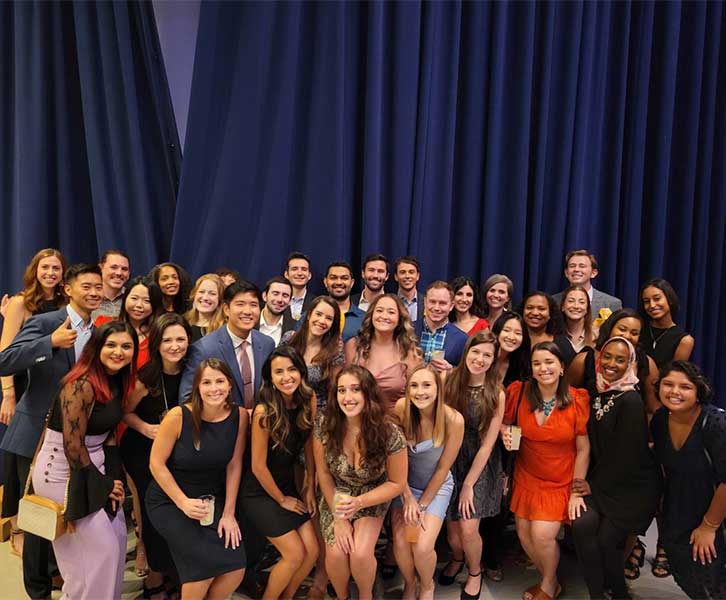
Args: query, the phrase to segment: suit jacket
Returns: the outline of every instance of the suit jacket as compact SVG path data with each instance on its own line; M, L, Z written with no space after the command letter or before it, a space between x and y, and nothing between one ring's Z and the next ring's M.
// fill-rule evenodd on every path
M26 321L12 342L0 355L0 376L12 375L28 369L28 386L18 402L15 414L0 444L0 449L32 459L41 435L46 415L59 390L60 381L70 370L75 363L75 352L73 347L66 349L54 349L51 345L51 335L66 319L68 313L65 307L58 310L34 316Z
M614 312L618 310L622 309L622 302L619 298L612 296L600 291L593 287L592 289L593 293L591 303L591 311L592 319L594 320L598 317L599 313L602 308L607 308ZM558 305L561 303L564 291L562 291L553 296Z
M205 336L193 344L190 349L186 365L180 385L179 398L185 400L189 399L196 369L203 360L209 358L218 358L226 362L232 372L234 383L232 391L233 403L244 406L244 387L239 366L232 341L225 325L215 331ZM259 390L262 378L261 373L262 365L275 348L274 340L256 330L251 330L250 337L254 359L254 387L255 395Z
M307 311L309 307L312 302L317 296L316 294L311 292L310 286L308 285L305 297L304 298L302 307L301 312L301 316L300 320L302 320L303 316ZM300 323L293 318L290 306L289 305L283 314L283 317L293 321L295 323ZM298 326L296 325L291 329L294 329Z
M413 318L412 320L414 323L422 319L424 314L424 293L417 289L416 297L417 303L417 315L415 321ZM410 316L410 311L409 314Z
M294 319L288 307L283 313L282 318L282 322L281 337L289 331L295 331L298 327L299 322ZM260 324L259 320L254 329L259 331ZM306 298L307 301L307 295Z

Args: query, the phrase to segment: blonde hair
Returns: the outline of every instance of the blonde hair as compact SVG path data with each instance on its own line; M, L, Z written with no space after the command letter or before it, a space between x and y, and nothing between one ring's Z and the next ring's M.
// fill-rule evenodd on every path
M437 387L434 412L433 441L434 447L439 447L444 442L446 433L446 405L444 399L444 387L438 371L430 364L422 363L414 368L409 375L406 385L404 400L403 414L401 418L401 425L407 441L415 443L420 425L421 419L420 410L410 401L410 384L414 375L421 370L426 370L433 375Z
M220 328L224 324L225 320L222 306L223 302L225 287L221 277L213 273L207 273L198 278L189 296L191 307L184 316L191 325L196 325L200 318L200 314L194 305L194 298L201 285L204 281L211 281L215 284L218 294L218 306L212 314L207 325L205 326L206 334L210 333Z

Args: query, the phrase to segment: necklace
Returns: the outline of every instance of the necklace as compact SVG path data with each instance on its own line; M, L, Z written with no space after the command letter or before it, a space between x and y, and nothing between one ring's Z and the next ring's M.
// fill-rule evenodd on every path
M655 337L652 326L650 323L648 325L651 336L653 340L652 345L652 349L656 349L657 344L658 342L674 325L670 326L663 330L661 334L657 337Z
M550 415L554 408L556 401L556 397L554 397L547 401L542 401L542 410L546 418Z
M624 394L626 392L621 392L618 394L614 395L609 398L605 405L602 405L600 396L596 397L593 403L593 408L595 411L595 416L598 421L602 419L606 413L608 413L613 406L615 400Z

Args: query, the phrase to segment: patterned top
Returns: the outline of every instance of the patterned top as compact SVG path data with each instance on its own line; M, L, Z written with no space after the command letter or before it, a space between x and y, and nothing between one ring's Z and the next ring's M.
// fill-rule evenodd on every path
M433 359L433 353L436 351L441 351L445 350L445 342L449 321L443 326L432 332L429 327L427 322L424 319L422 332L420 338L420 345L424 353L424 358L427 363Z
M334 455L328 451L327 445L328 435L323 429L323 419L321 414L316 419L314 430L314 437L326 447L326 463L337 487L345 487L349 489L352 496L359 496L379 486L388 480L385 460L379 469L374 471L364 464L356 469L349 462L344 453ZM335 537L333 523L334 517L322 493L319 502L321 531L326 544L331 545L335 544ZM406 441L402 430L396 425L390 422L386 422L389 432L386 450L387 455L392 455L406 448ZM383 517L389 509L390 501L374 506L365 508L354 514L350 521L366 516Z

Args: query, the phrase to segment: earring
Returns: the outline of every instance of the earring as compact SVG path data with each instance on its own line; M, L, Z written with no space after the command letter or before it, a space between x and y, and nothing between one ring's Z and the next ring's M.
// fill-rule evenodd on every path
M564 370L562 370L560 374L560 377L564 376Z

